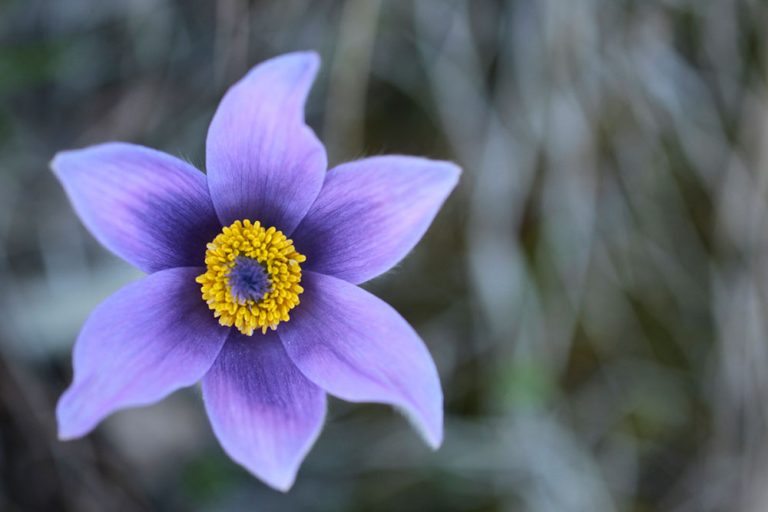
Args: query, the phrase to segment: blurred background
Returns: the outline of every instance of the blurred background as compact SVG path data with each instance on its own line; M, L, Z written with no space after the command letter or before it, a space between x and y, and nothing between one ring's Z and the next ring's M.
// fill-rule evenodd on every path
M0 511L589 511L768 511L768 219L768 2L756 0L493 0L203 1L0 0L0 391ZM71 379L70 346L93 306L140 274L103 250L80 224L47 166L55 151L111 140L137 142L184 157L203 168L206 127L223 92L257 62L294 49L316 49L324 65L308 103L307 120L328 146L331 165L370 154L405 153L455 160L465 169L462 181L420 246L397 268L365 286L395 306L420 331L437 361L446 397L446 440L439 452L430 452L400 416L383 406L331 402L327 425L288 495L272 491L225 457L209 428L196 389L183 390L155 406L117 413L83 441L57 442L53 406Z

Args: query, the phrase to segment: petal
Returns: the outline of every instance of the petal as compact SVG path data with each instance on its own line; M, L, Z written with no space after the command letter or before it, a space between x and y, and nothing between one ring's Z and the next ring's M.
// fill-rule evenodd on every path
M96 308L83 327L74 349L74 381L58 402L57 411L60 439L72 439L86 434L108 415L121 408L149 404L158 401L177 389L194 384L208 371L219 353L229 331L218 324L201 299L199 285L193 280L205 270L198 268L177 268L157 272L123 288Z
M228 455L256 476L278 490L287 491L292 485L300 465L319 434L324 421L326 406L325 393L302 375L290 360L276 335L271 332L265 335L257 334L247 337L233 330L215 363L203 380L203 394L207 411L214 431Z
M292 237L297 243L297 248L307 256L307 269L341 278L354 283L364 282L386 271L397 263L411 250L424 234L445 200L457 183L460 169L452 163L405 156L385 156L365 159L340 165L329 172L320 195Z
M228 225L239 219L259 220L264 224L290 233L304 216L320 190L327 165L325 150L313 132L304 122L304 104L319 66L319 57L313 52L287 54L267 61L255 67L226 93L211 123L207 137L206 158L209 187L217 213L223 225Z
M441 387L434 363L423 342L407 322L390 306L362 289L343 280L307 271L302 281L306 292L301 296L302 301L289 322L282 324L277 331L291 359L308 378L331 394L348 401L388 403L402 409L432 447L436 448L441 444L443 416Z
M203 264L206 245L220 229L208 192L204 174L185 162L164 153L140 146L122 143L107 143L79 150L60 152L50 165L62 184L80 218L101 244L120 257L146 272L185 266L199 266Z

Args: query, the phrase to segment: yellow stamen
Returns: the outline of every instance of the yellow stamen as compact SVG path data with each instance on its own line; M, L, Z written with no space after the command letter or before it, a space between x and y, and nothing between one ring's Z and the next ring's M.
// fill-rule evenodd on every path
M257 221L239 220L222 230L207 247L205 258L207 271L195 279L201 284L202 296L222 326L235 326L243 335L251 336L257 328L266 334L267 328L275 330L280 322L287 322L290 318L288 312L300 303L298 296L305 290L299 285L301 278L301 264L307 258L296 251L291 240L274 227L265 228ZM236 267L238 256L255 260L263 267L269 280L269 288L260 299L235 296L230 281L230 273Z

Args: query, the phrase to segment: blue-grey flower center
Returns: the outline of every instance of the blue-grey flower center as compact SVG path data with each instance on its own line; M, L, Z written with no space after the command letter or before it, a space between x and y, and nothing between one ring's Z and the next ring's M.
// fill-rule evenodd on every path
M228 275L228 281L232 294L241 304L248 300L260 301L267 292L271 291L272 285L267 272L263 265L256 260L248 257L238 256Z

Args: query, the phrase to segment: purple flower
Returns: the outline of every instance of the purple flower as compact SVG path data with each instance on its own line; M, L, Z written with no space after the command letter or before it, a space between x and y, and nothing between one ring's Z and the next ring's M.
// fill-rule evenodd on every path
M117 409L154 403L177 389L202 381L204 403L214 431L228 455L271 486L281 490L290 489L301 462L321 430L326 409L326 393L354 402L382 402L401 409L434 449L442 443L442 394L436 368L423 342L405 320L388 305L357 286L391 268L415 246L458 181L460 170L451 163L404 156L381 156L343 164L328 171L325 149L304 121L303 105L319 66L319 57L312 52L283 55L258 65L226 93L210 125L206 143L207 176L185 162L155 150L124 143L108 143L58 154L51 165L84 224L105 247L149 275L112 295L89 316L73 349L74 380L56 407L61 439L82 437Z

